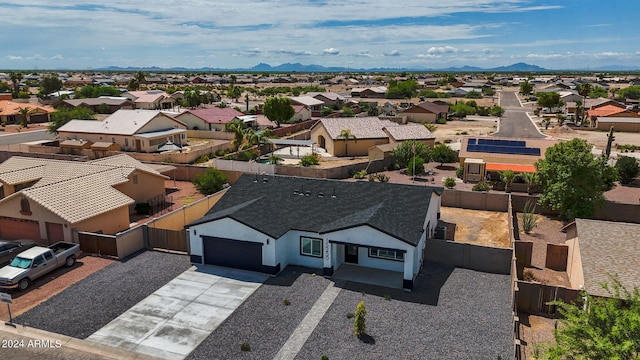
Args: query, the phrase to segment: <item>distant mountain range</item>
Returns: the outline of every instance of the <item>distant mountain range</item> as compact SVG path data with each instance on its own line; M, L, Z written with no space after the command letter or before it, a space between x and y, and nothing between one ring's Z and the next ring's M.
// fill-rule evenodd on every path
M545 72L562 71L546 69L535 65L523 63L518 63L507 66L503 66L492 68L484 68L469 66L442 68L368 68L336 67L327 67L320 65L312 64L306 65L298 63L285 63L280 65L274 66L265 63L261 63L250 68L214 68L210 67L194 68L178 67L166 68L162 68L154 66L150 67L124 67L112 66L95 69L102 71L121 71L125 72L138 71L165 71L188 72L249 72L272 73L289 73L293 72L308 73L313 73L326 72L330 73L341 72L414 72L418 71L425 72L506 72ZM589 69L593 71L636 71L640 70L639 66L612 65Z

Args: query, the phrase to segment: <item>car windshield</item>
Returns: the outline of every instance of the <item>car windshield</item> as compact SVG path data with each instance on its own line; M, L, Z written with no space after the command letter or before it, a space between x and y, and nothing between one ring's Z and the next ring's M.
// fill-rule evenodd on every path
M11 261L10 266L19 268L26 269L30 267L31 263L32 260L19 257L16 257Z

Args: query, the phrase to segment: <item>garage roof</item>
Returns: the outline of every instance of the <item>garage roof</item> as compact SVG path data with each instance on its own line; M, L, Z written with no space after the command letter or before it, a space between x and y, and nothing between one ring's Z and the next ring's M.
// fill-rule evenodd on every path
M204 217L188 225L188 227L224 218L231 218L274 238L279 238L290 230L310 231L321 234L364 225L369 226L416 247L421 238L431 196L439 196L443 188L384 183L366 182L354 182L281 176L257 175L245 174L230 188L216 205L210 209Z

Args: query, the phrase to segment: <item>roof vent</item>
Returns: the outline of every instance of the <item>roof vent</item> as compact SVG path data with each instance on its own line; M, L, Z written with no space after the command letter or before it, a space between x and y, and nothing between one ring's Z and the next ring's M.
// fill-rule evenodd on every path
M293 193L294 195L298 195L299 192L298 189L294 189Z
M318 197L320 198L324 197L324 196L323 192L318 192Z
M310 196L311 195L311 191L306 191L305 194L305 196Z
M268 178L264 177L266 178L263 178L263 183L267 183L268 182Z

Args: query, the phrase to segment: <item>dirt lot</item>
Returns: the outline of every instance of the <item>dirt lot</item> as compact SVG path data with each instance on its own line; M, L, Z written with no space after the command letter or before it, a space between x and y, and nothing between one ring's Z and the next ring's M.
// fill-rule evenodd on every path
M536 353L537 349L551 343L554 343L553 331L555 326L556 320L539 316L524 314L519 314L520 324L520 335L522 346L522 360L531 360L536 359Z
M12 316L15 317L27 311L62 291L66 288L114 262L114 260L104 258L89 256L83 256L77 260L77 262L73 267L69 268L64 267L56 270L33 282L29 288L25 291L19 291L11 288L7 292L11 294L13 301L11 308ZM0 321L9 321L7 308L4 304L0 304Z
M507 224L507 213L463 209L448 207L441 207L441 220L448 223L456 223L456 228L454 241L461 242L466 242L478 245L507 248L511 247L508 235Z
M436 137L436 141L444 142L446 140L450 140L454 142L457 142L465 136L485 136L494 133L497 129L497 124L498 118L488 118L485 120L459 120L449 121L445 124L437 124L437 128L434 134Z

